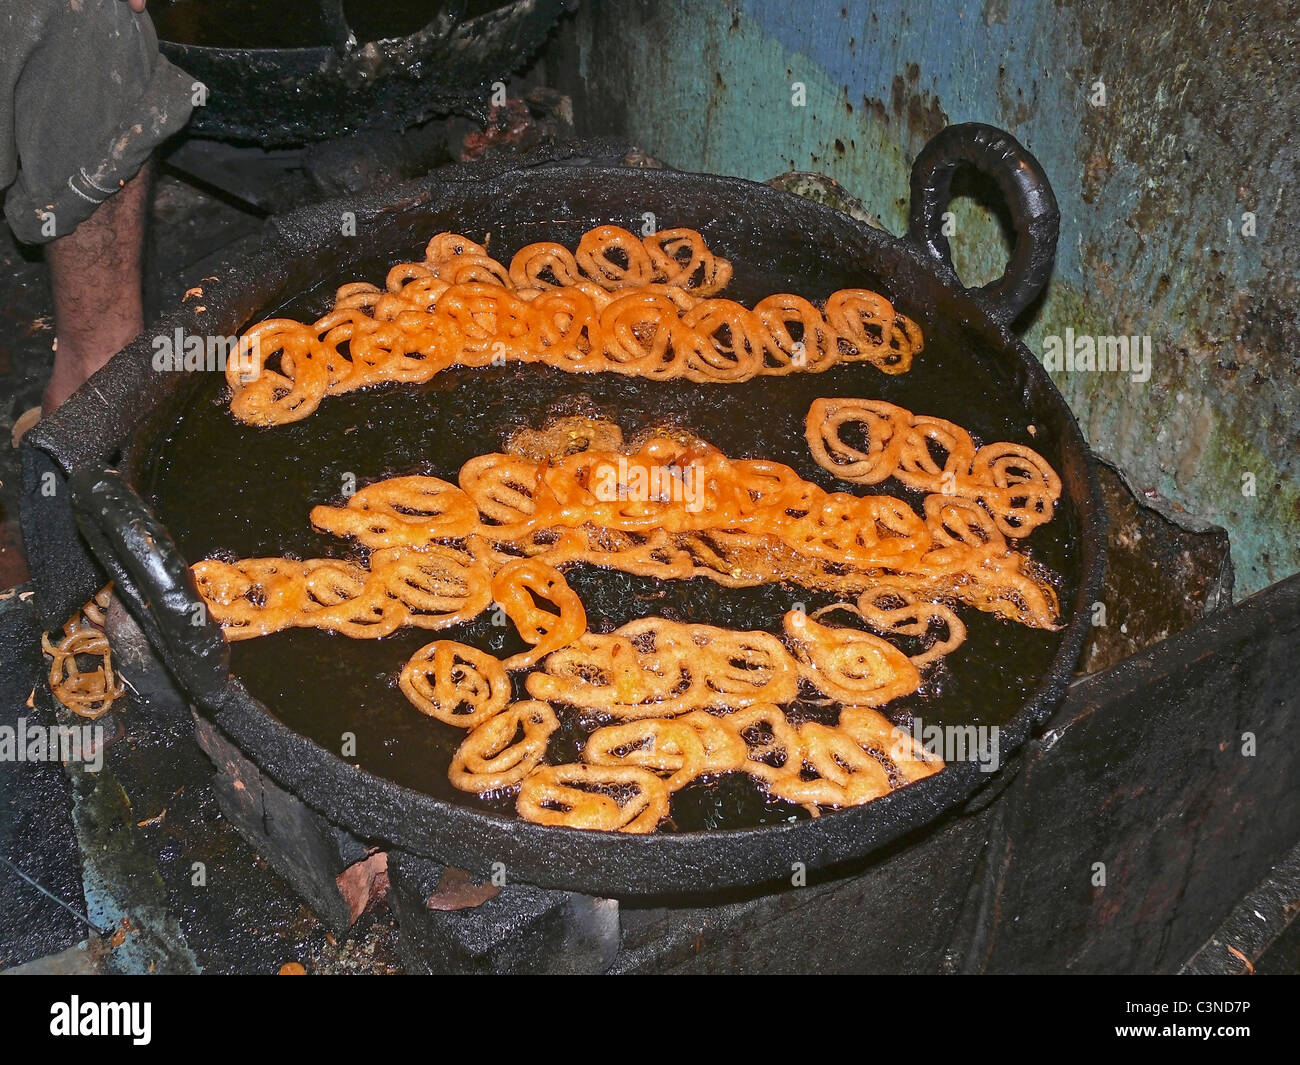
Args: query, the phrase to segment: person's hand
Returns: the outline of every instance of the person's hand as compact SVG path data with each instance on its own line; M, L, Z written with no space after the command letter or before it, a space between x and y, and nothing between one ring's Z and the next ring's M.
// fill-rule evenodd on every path
M123 0L127 2L132 11L136 13L141 13L145 11L147 0Z

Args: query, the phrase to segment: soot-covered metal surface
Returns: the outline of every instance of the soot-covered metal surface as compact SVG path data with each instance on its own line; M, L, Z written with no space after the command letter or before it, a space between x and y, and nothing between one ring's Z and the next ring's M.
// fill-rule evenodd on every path
M248 0L199 5L185 0L158 13L162 53L209 88L204 106L196 108L188 130L195 135L280 147L378 129L402 130L438 114L486 114L490 83L515 71L538 49L565 7L564 0L481 1L468 4L329 5L297 0L290 8ZM415 22L416 6L423 8L423 21Z

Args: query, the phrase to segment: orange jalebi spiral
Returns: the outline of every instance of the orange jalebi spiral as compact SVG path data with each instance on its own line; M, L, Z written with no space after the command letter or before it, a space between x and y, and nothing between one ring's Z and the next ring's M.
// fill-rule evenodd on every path
M313 508L309 517L314 526L336 536L354 536L373 548L386 548L423 545L435 540L465 536L475 530L479 522L478 514L470 500L457 486L433 477L410 476L394 478L372 484L354 493L343 508L320 506Z
M428 644L405 664L398 685L418 710L469 731L448 772L456 787L485 794L517 787L520 816L546 824L609 831L651 832L669 813L672 793L703 777L743 771L774 797L818 809L865 803L942 767L876 709L919 688L921 670L962 644L966 628L947 602L957 600L1029 625L1055 626L1056 599L1044 575L1006 542L1050 518L1060 480L1032 451L1000 443L978 449L960 427L880 403L825 401L808 439L823 466L862 484L893 478L924 492L944 477L962 490L926 494L922 516L894 497L826 492L775 461L730 459L691 433L657 427L626 443L617 424L575 414L543 428L516 431L506 453L479 456L461 468L458 485L432 477L401 477L365 486L340 505L313 508L313 525L369 549L367 562L272 559L201 562L194 568L201 592L232 640L301 625L375 638L406 624L440 629L473 619L496 601L531 649L506 661L452 640ZM670 578L704 575L736 587L780 580L855 595L857 600L785 615L782 637L649 617L604 634L588 632L586 611L558 568L577 561ZM594 729L574 764L546 765L547 744L559 727L556 704L616 722ZM492 274L490 260L461 238L432 247L424 278ZM612 288L633 286L652 262L624 252L587 266ZM800 682L839 706L839 723L791 722L782 708L801 699ZM531 284L557 284L576 269L553 249L530 252ZM743 359L744 334L729 330L727 344L700 358ZM867 422L863 451L843 443L839 429L854 420ZM533 667L523 681L531 700L512 703L508 671ZM910 659L883 636L904 637L921 645ZM379 301L358 288L345 299Z
M827 491L799 477L790 467L769 460L733 460L698 439L655 433L622 452L589 448L547 459L499 452L473 458L460 469L459 489L435 478L402 478L365 487L341 508L316 507L311 514L317 527L354 536L364 547L381 548L396 540L417 548L465 533L465 514L477 513L479 523L469 532L502 562L522 553L554 567L581 562L669 580L704 575L727 586L749 586L781 580L811 588L858 595L888 579L889 586L910 596L912 602L950 597L1038 628L1056 625L1057 605L1050 585L1007 545L1000 524L969 498L936 494L926 497L923 517L892 495L862 496ZM612 442L622 439L592 420L570 423ZM561 438L534 436L525 439L535 455L544 440L559 447Z
M607 831L646 833L653 831L668 814L670 792L667 784L650 771L634 766L600 766L571 764L539 767L521 781L516 810L526 819L540 824Z
M520 636L533 647L506 660L505 667L510 670L528 667L553 651L568 646L588 629L585 609L560 572L538 558L515 560L502 567L492 579L493 597L514 624ZM537 599L548 601L558 608L557 614L538 606Z
M503 664L490 654L470 646L444 640L427 645L410 658L401 672L399 686L408 699L423 713L459 727L476 728L505 709L510 693L510 685Z
M516 785L542 764L549 736L558 728L558 719L550 706L543 702L529 700L513 703L500 712L487 717L474 727L454 754L448 774L451 783L461 790L480 794Z
M725 724L725 719L701 711L697 711L674 719L655 718L625 722L597 729L588 738L583 753L587 762L596 765L630 765L669 775L666 782L670 791L675 791L701 776L743 770L748 756L748 749L739 735Z
M790 611L784 617L783 624L799 664L802 677L832 700L844 706L878 707L902 695L909 694L919 686L920 676L916 666L900 651L882 638L851 628L832 628L799 611Z
M109 606L113 587L111 583L103 588L63 625L61 638L55 643L48 633L41 633L42 650L51 658L48 680L51 693L60 704L83 719L97 720L109 712L114 702L125 694L125 688L113 665L111 648L104 630L105 614ZM80 660L93 658L98 660L94 669L83 668Z
M862 592L856 604L836 603L812 612L811 617L818 622L825 616L840 612L851 613L876 632L925 639L929 637L933 627L940 626L944 632L943 639L936 639L920 653L910 656L912 663L919 667L940 659L953 651L965 641L966 626L949 607L940 602L932 602L920 596L906 584L883 578L870 588Z
M246 423L282 425L308 417L325 397L385 382L423 383L451 365L480 367L513 361L540 362L571 372L609 372L659 379L682 378L702 383L737 382L757 376L822 371L839 362L867 361L888 374L906 373L923 344L919 328L877 293L855 289L833 292L821 310L794 294L774 294L752 308L714 296L731 279L731 265L708 250L698 232L670 228L642 238L616 226L601 226L583 235L575 254L549 241L530 245L517 252L508 268L491 258L484 247L456 234L442 233L430 240L424 262L400 264L390 270L383 289L358 281L339 288L333 309L312 324L273 318L247 329L226 369L233 414Z
M1025 446L1001 441L976 449L968 432L953 423L929 416L916 416L902 408L877 400L823 398L813 402L807 415L805 436L817 464L843 480L862 485L876 485L892 477L910 489L977 501L988 511L1002 534L1022 538L1050 519L1062 485L1058 475L1040 455ZM845 426L855 426L865 440L865 450L843 440Z
M326 629L355 638L380 638L403 626L440 630L478 617L491 603L491 572L486 564L461 549L435 544L416 550L397 548L372 551L367 566L328 559L313 559L300 562L281 558L245 559L232 563L206 559L192 566L199 590L229 640L252 638L293 627Z
M615 718L668 717L710 707L735 708L758 702L786 703L797 698L799 670L779 639L765 632L739 632L706 625L691 625L660 618L642 618L605 635L587 633L571 645L550 655L539 670L526 677L527 692L535 698L601 712Z

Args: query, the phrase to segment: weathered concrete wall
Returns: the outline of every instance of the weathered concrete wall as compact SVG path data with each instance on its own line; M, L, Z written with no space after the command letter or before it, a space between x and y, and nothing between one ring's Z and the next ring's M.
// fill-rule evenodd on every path
M691 0L589 0L556 46L551 79L574 93L584 133L620 132L674 166L766 179L788 169L820 170L842 182L894 233L905 229L908 167L922 143L948 122L983 121L1009 129L1038 156L1054 183L1064 218L1055 281L1025 334L1040 356L1047 335L1151 335L1153 352L1151 379L1139 384L1128 373L1080 371L1054 373L1096 450L1120 464L1148 496L1230 529L1240 594L1248 594L1300 569L1300 260L1294 236L1300 151L1300 30L1287 0L1145 6L1004 0L917 4L908 0ZM979 203L957 205L956 265L969 283L1000 274L1005 250L995 218ZM796 81L806 87L806 106L794 104ZM1243 212L1254 213L1254 234L1243 233Z

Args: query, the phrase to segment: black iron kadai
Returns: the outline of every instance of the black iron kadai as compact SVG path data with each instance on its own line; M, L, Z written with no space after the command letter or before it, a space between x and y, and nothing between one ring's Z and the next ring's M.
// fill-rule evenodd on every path
M319 314L341 281L383 276L389 264L417 256L431 235L447 229L490 242L498 258L538 239L574 245L595 224L637 225L647 211L665 225L692 227L737 268L727 294L744 302L781 290L821 299L839 287L868 287L885 295L926 333L926 349L909 373L887 378L865 364L722 387L565 375L534 365L445 372L424 386L375 389L333 398L305 422L264 432L235 422L225 407L221 374L153 373L148 338L141 339L24 439L25 539L46 614L58 620L111 575L158 652L193 701L263 772L355 836L482 874L503 862L512 880L606 897L667 895L787 882L793 862L826 869L857 859L927 823L966 799L993 775L967 760L867 805L810 818L742 796L722 780L682 798L666 831L644 836L550 828L518 820L509 807L454 792L444 781L448 747L388 684L420 636L358 642L300 630L229 647L215 625L195 625L197 594L185 563L221 550L239 555L318 553L325 546L305 521L309 506L336 496L342 471L364 482L405 472L452 473L467 456L497 449L503 432L576 401L612 412L628 432L653 419L676 418L732 455L773 457L813 480L828 478L811 463L797 428L815 395L868 395L959 422L981 439L1031 443L1059 473L1064 486L1054 521L1034 534L1034 556L1058 574L1063 626L1053 633L975 619L961 658L909 712L934 723L997 726L1003 764L1061 699L1085 637L1103 566L1104 527L1090 454L1074 419L1043 369L1009 327L1049 278L1058 220L1054 198L1039 165L1011 136L983 125L945 129L913 166L911 239L897 239L817 204L740 179L614 166L597 149L448 168L390 193L346 205L356 213L358 239L338 236L338 203L318 204L284 217L254 259L233 263L159 331L231 336L263 316ZM590 615L611 623L654 612L761 628L788 605L767 588L732 594L686 582L640 583L615 574L573 574ZM1001 188L1015 225L1016 246L1004 277L978 291L961 287L939 227L954 170L964 162L986 172ZM358 734L358 758L333 754L344 726Z

